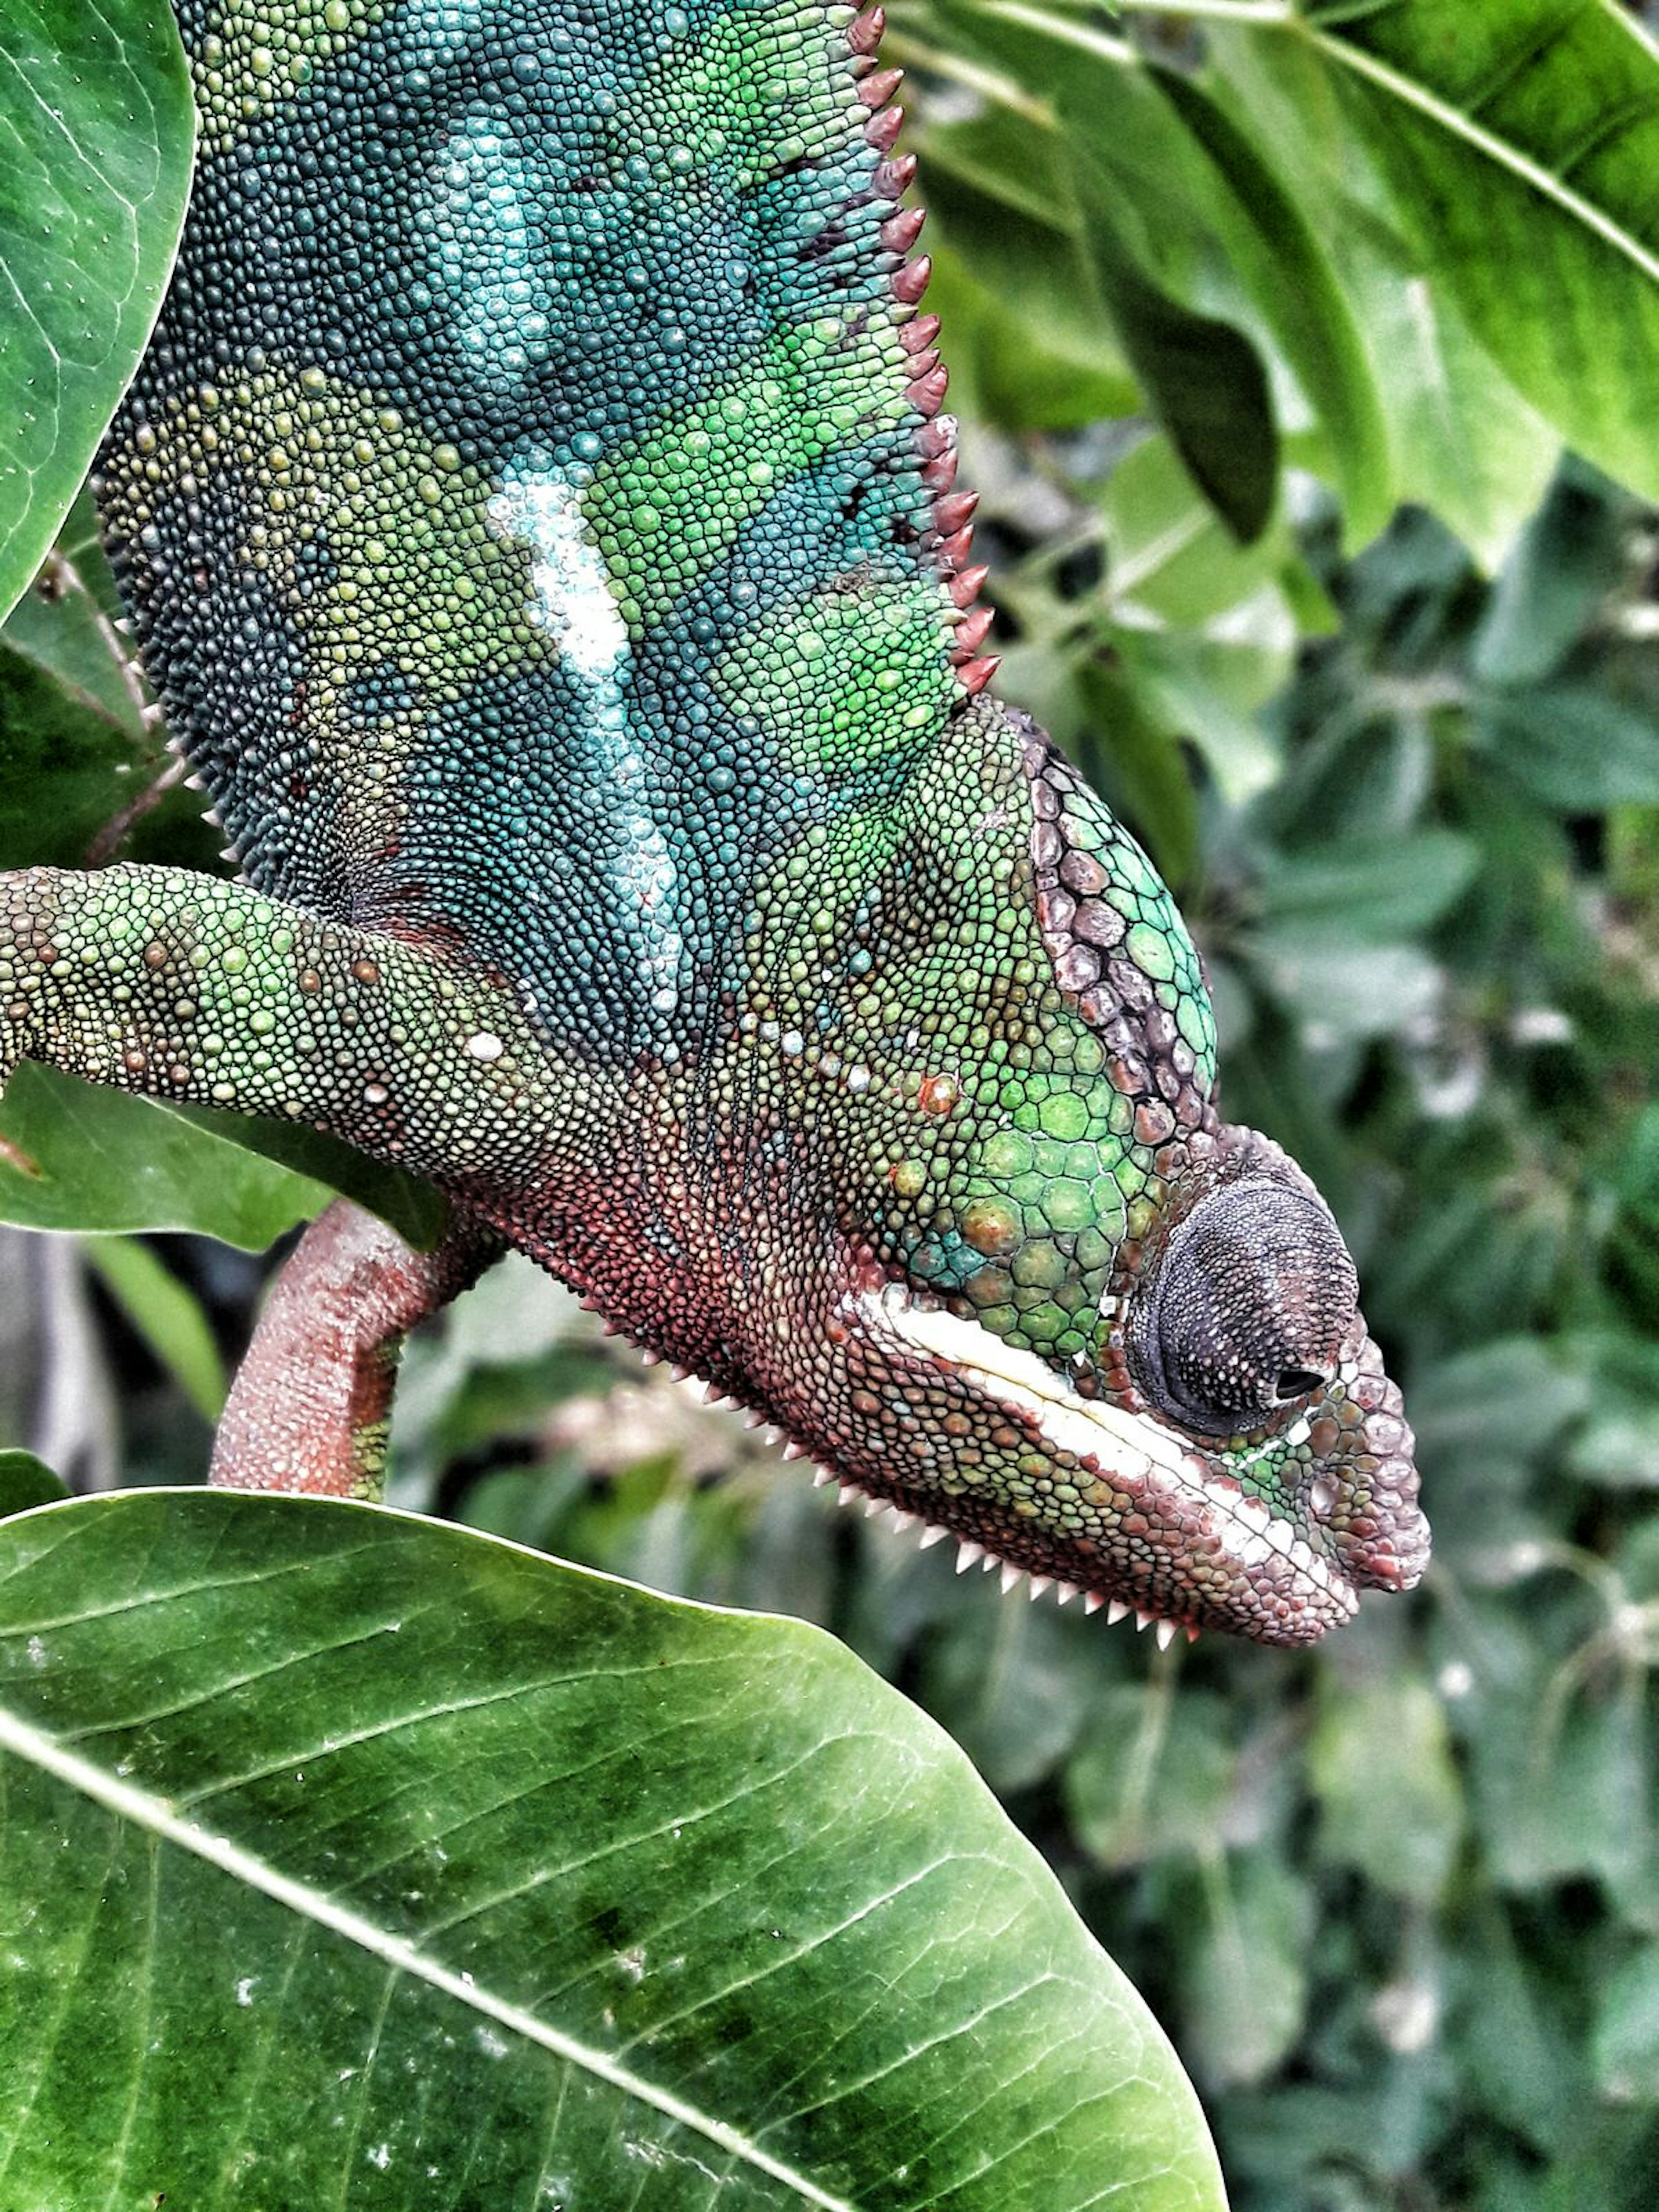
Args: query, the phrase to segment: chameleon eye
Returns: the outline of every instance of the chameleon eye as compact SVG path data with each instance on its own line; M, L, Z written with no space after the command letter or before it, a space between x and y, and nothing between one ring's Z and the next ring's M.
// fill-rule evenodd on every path
M1354 1317L1358 1284L1352 1261L1328 1210L1311 1194L1267 1179L1241 1179L1202 1197L1174 1231L1158 1270L1134 1342L1139 1379L1152 1402L1190 1429L1222 1436L1259 1426L1273 1410L1324 1386Z

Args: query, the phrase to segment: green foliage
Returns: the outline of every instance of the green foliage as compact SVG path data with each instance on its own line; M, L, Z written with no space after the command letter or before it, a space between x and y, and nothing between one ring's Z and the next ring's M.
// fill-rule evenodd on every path
M1286 1142L1337 1206L1416 1429L1437 1551L1427 1587L1297 1659L1210 1644L1170 1654L1047 1607L1027 1607L830 1506L769 1449L604 1344L570 1298L520 1262L493 1273L409 1352L394 1446L396 1500L691 1597L800 1615L828 1626L947 1727L1057 1870L1077 1910L1149 1995L1204 2092L1239 2212L1638 2212L1659 2168L1659 1844L1652 1674L1659 1651L1659 482L1649 391L1659 251L1647 191L1659 62L1631 15L1603 0L1407 0L1392 7L1242 0L1179 9L1051 0L903 0L887 44L921 80L913 106L968 483L981 488L1006 684L1084 763L1179 889L1215 986L1229 1111ZM170 789L109 623L107 583L77 516L39 596L0 631L0 861L78 859L112 822L125 854L210 866L206 835ZM413 1186L374 1194L337 1157L258 1158L213 1127L70 1085L31 1094L29 1070L0 1105L0 1129L51 1192L0 1149L0 1212L69 1228L193 1227L261 1244L344 1187L428 1238L436 1218ZM172 1242L158 1261L201 1308L117 1289L152 1346L118 1332L137 1482L174 1473L184 1407L210 1400L212 1346L246 1331L248 1293L200 1249ZM632 1599L650 1635L716 1632ZM820 1721L793 1688L803 1643L775 1670L773 1697ZM17 1507L41 1495L7 1456L0 1498ZM984 1817L965 1784L951 1817Z
M8 0L0 40L0 262L4 270L7 310L0 319L0 617L14 605L49 546L82 479L88 457L138 362L164 292L188 192L193 124L186 63L168 10L127 4L61 6L50 0Z
M0 1974L10 2094L0 2116L0 2160L17 2202L138 2201L154 2186L198 2209L261 2203L629 2203L637 2207L931 2205L1050 2212L1098 2203L1103 2178L1146 2212L1220 2212L1221 2186L1190 2089L1156 2025L948 1738L835 1642L802 1624L680 1606L454 1528L337 1503L153 1492L85 1501L0 1525L0 1742L9 1769Z

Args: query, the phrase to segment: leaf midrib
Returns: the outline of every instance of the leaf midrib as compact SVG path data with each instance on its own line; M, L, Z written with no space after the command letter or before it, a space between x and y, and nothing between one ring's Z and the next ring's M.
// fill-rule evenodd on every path
M1659 285L1659 258L1617 222L1513 143L1489 131L1431 91L1358 47L1301 21L1278 26L1301 34L1332 62L1364 77L1540 194L1619 252L1654 284Z
M276 1869L243 1846L183 1819L168 1803L109 1773L12 1713L0 1711L0 1751L7 1751L75 1790L122 1820L198 1858L399 1972L405 1973L708 2140L723 2152L791 2190L800 2202L824 2212L860 2212L851 2202L830 2194L742 2133L574 2038L442 1966L401 1938Z
M1659 258L1620 223L1513 143L1484 128L1472 117L1387 63L1285 8L1262 6L1259 10L1226 0L1208 7L1195 0L1182 11L1267 33L1300 37L1334 64L1363 76L1544 197L1626 258L1650 281L1659 286ZM1134 51L1077 22L1017 0L976 0L976 12L1019 21L1113 61L1133 62ZM1656 59L1659 51L1634 19L1609 8L1606 14ZM1168 12L1171 0L1114 0L1121 13Z

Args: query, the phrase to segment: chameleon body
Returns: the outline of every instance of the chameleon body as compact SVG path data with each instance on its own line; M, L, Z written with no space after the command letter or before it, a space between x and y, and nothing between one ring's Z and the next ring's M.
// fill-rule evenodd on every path
M1407 1427L1357 1309L1353 1270L1326 1208L1275 1146L1218 1118L1213 1021L1194 946L1146 857L1026 718L994 701L944 391L876 18L819 0L179 0L200 106L199 173L173 290L102 461L100 506L120 581L169 720L228 834L239 882L134 867L12 876L0 890L3 1046L101 1081L314 1123L441 1183L476 1249L404 1304L453 1291L498 1237L542 1261L624 1330L757 1411L847 1483L1036 1580L1165 1622L1303 1644L1350 1614L1361 1586L1409 1587L1427 1556Z

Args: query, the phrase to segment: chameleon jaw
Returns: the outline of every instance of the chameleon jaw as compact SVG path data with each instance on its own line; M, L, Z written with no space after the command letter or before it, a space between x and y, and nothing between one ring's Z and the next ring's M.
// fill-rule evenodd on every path
M1042 1443L1073 1457L1104 1480L1173 1498L1205 1521L1230 1575L1255 1588L1261 1577L1264 1601L1283 1603L1286 1570L1294 1578L1294 1593L1317 1635L1358 1610L1358 1589L1336 1559L1310 1545L1229 1476L1216 1474L1179 1435L1151 1415L1134 1415L1108 1401L1085 1398L1041 1359L933 1301L890 1283L859 1297L860 1318L895 1352L925 1358L1036 1431ZM1244 1622L1221 1615L1197 1594L1194 1614L1237 1632ZM1307 1642L1307 1635L1272 1639Z

